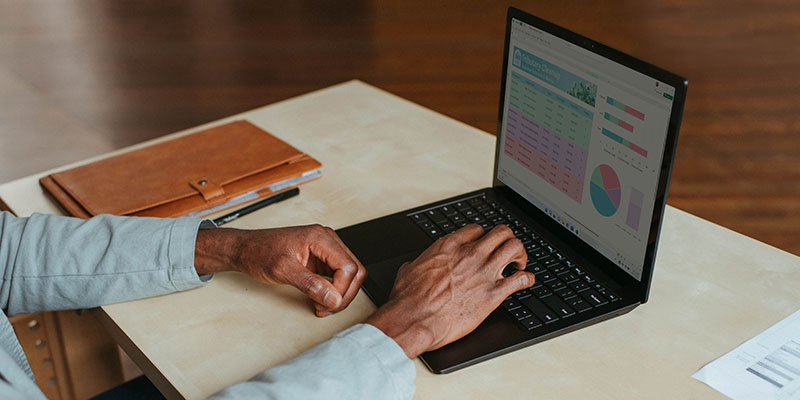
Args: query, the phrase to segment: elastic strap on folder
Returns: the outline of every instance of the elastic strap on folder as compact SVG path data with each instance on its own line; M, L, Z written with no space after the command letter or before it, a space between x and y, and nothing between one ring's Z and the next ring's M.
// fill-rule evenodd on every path
M211 206L224 203L227 199L224 188L206 179L197 179L189 182L190 185L199 192L205 201Z

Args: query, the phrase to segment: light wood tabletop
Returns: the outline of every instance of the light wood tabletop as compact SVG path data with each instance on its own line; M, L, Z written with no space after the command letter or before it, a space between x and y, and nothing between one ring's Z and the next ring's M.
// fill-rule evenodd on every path
M790 282L800 281L800 258L696 217L667 206L649 302L626 315L445 375L433 375L418 360L415 399L463 398L554 399L724 398L720 394L690 377L696 370L798 309L800 294ZM246 119L320 160L324 167L322 179L302 185L300 196L253 213L230 224L238 228L262 228L317 223L339 228L397 211L491 185L495 137L358 81L351 81L141 144L142 146L235 119ZM218 274L207 286L179 293L102 307L97 313L117 341L168 398L202 398L293 357L351 325L362 321L376 308L362 292L344 312L322 319L316 318L302 294L293 288L263 286L237 273ZM50 171L0 185L0 198L15 214L61 213L40 189L37 179Z

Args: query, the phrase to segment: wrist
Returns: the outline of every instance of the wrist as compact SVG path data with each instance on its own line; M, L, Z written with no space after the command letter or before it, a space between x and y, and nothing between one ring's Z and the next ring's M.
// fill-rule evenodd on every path
M198 275L203 275L234 270L236 263L235 259L239 253L240 241L235 229L220 228L218 229L202 229L198 231L196 240L194 265Z
M412 315L399 309L389 302L381 307L367 319L366 323L372 325L394 340L403 350L409 359L413 359L429 349L433 344L434 333L420 320L416 320L402 317L400 316Z

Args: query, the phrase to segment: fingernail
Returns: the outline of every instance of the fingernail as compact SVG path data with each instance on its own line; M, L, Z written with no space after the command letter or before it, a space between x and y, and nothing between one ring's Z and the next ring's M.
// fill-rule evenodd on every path
M332 292L334 291L328 290L325 295L323 299L323 302L327 307L332 308L338 307L341 298Z

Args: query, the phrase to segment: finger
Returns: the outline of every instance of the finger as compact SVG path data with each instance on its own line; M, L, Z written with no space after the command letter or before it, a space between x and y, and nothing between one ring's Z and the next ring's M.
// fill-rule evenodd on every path
M366 269L362 267L357 273L343 297L342 301L338 309L334 310L336 312L340 311L346 308L352 301L358 293L361 286L367 275Z
M492 252L509 239L514 238L513 232L506 224L500 224L487 233L478 241L477 248L478 252L484 252L488 253Z
M483 228L477 224L469 224L446 236L445 246L449 247L449 245L455 245L459 246L466 243L474 241L481 237L484 233Z
M318 259L327 265L333 273L333 280L332 285L338 292L340 296L344 296L347 292L359 270L364 267L357 261L340 241L333 231L329 228L319 227L316 233L312 238L309 247L312 254Z
M315 302L329 308L333 308L338 307L342 300L340 293L334 288L332 284L323 277L310 271L297 262L297 265L287 269L286 274L286 282L299 289L311 299Z
M325 227L326 230L333 239L338 242L341 248L349 255L352 260L354 260L358 267L363 268L363 266L359 259L352 252L345 244L332 228L328 227ZM363 271L366 272L366 270Z
M363 265L336 233L333 229L326 227L326 230L331 238L338 243L341 249L346 252L349 257L354 261L356 268L355 277L347 283L347 287L343 295L343 301L338 311L346 308L357 294L367 275L367 271ZM336 274L334 272L334 286L338 288L337 283L341 284L341 282L337 282Z
M531 287L535 281L535 275L526 271L519 271L508 277L499 280L496 287L500 298L504 298L520 290Z
M507 265L512 264L519 270L521 270L525 268L527 261L527 254L521 241L515 238L511 238L502 243L499 248L490 255L488 260L487 265L491 267L498 276L501 276L502 271Z

